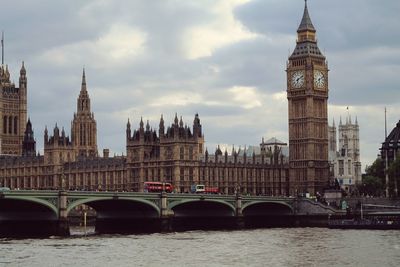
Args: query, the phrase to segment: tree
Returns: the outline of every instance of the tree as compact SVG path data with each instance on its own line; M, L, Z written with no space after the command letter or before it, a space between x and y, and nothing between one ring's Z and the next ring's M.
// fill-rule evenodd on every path
M363 175L361 184L359 184L357 188L359 192L360 193L364 195L375 196L380 196L384 195L385 188L381 178L373 176Z
M385 180L385 166L384 162L381 158L377 158L371 166L367 166L365 175L363 175L362 182L358 187L358 189L361 194L373 196L379 196L384 195L386 183Z
M367 166L366 171L366 175L369 176L378 177L382 179L384 182L385 176L385 166L384 162L381 158L377 158L371 166Z
M398 155L394 161L390 163L388 171L390 179L389 180L389 192L391 196L397 197L398 195L398 186L400 183L400 155Z

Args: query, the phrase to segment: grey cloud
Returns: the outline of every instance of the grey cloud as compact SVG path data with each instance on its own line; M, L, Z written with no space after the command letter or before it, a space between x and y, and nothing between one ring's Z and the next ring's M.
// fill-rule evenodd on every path
M45 125L52 129L55 122L69 130L80 87L82 66L86 66L88 87L98 126L99 149L106 147L119 154L125 151L125 129L127 117L137 126L141 116L151 119L152 126L156 128L161 113L169 124L176 113L183 116L185 122L191 125L194 114L198 112L202 121L207 143L256 144L266 135L278 135L278 139L287 140L287 116L275 100L262 99L262 107L246 110L230 102L223 106L198 103L180 106L173 103L169 106L150 106L154 100L178 92L198 93L206 100L230 101L224 93L226 89L235 86L256 87L258 92L268 95L285 91L286 83L285 66L288 54L295 48L296 31L303 11L303 1L283 0L254 0L236 8L234 12L235 17L247 30L260 35L256 38L229 44L215 50L212 56L193 60L184 59L183 35L189 27L207 24L216 17L211 8L215 1L163 1L105 1L23 1L2 3L2 14L0 21L6 35L6 60L12 71L12 78L17 82L21 61L25 59L28 75L28 107L39 147L43 147L42 138ZM398 78L400 41L398 12L400 4L397 0L378 1L368 0L341 1L309 1L309 10L318 35L319 45L326 55L330 65L330 105L361 106L390 104L395 111L399 104ZM144 32L147 36L144 53L134 60L126 59L108 65L83 53L69 59L67 64L57 65L54 60L42 57L45 51L85 41L94 42L103 36L115 25L127 25ZM361 147L364 159L369 161L376 156L379 131L372 131L367 123L374 119L373 125L380 124L365 109L358 114L361 127L361 136L365 148ZM368 51L376 51L377 47L383 50L372 55ZM221 121L225 121L232 125L222 126Z

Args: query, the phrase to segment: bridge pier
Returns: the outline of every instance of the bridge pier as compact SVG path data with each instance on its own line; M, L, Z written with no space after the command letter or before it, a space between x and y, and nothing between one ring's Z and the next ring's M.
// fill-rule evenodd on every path
M55 233L59 236L69 236L70 234L69 224L67 214L67 192L65 191L59 191L58 198L58 210L59 208L58 214L59 214L58 218L57 229L57 233Z
M242 211L242 198L240 194L237 194L236 197L236 215L235 213L236 219L236 228L239 229L244 229L245 227L245 223Z
M169 210L168 209L167 193L166 192L162 192L160 195L161 212L160 217L160 222L161 232L168 232L172 231L172 222L173 212Z

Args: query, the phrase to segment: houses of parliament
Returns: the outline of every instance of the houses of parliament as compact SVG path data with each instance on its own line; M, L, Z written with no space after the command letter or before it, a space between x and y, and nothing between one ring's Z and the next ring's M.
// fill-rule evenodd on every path
M219 147L210 152L204 149L205 140L199 115L195 114L191 127L187 127L183 120L176 115L173 122L167 124L161 115L158 130L154 130L141 119L137 128L128 120L126 127L126 156L109 156L109 149L104 149L101 156L97 146L97 126L95 117L91 110L91 102L84 69L75 112L73 116L70 135L57 125L52 129L44 129L44 155L37 153L35 140L31 122L27 115L27 97L28 83L27 72L23 62L20 72L18 87L10 81L10 74L7 66L3 63L0 69L0 88L1 92L0 125L0 186L23 189L47 190L52 189L81 190L98 190L143 191L144 181L170 182L176 192L189 192L192 184L202 184L212 187L218 187L221 193L230 194L239 192L244 194L265 195L294 195L307 192L314 194L323 190L329 183L327 102L328 96L328 68L325 58L319 50L316 39L316 31L311 21L306 2L302 19L297 31L296 47L287 62L287 85L289 136L289 147L284 143L276 139L262 140L259 146L251 146L240 150L222 151Z

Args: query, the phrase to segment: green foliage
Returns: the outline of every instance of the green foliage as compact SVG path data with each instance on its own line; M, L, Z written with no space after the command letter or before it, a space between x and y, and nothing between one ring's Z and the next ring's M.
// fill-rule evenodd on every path
M362 183L358 185L358 190L360 194L372 196L380 196L384 195L385 187L384 183L380 177L370 176L366 175L362 177Z
M397 197L395 191L396 186L397 188L397 190L400 183L400 156L399 154L396 158L389 166L388 172L390 177L389 182L389 187L390 195L393 196Z
M358 187L358 192L365 195L376 196L381 196L385 194L385 188L386 184L385 179L385 163L381 158L377 158L372 165L366 168L366 173L367 174L363 175L362 182Z
M361 194L366 194L374 196L378 196L382 194L385 190L386 186L385 169L385 161L379 158L374 161L374 163L366 168L366 173L363 177L362 183L358 187L358 189ZM395 188L400 186L400 153L396 158L396 160L390 163L388 167L389 181L388 188L389 186L389 195L392 197L396 197Z
M377 158L372 165L367 167L366 170L366 175L368 176L372 176L382 178L384 182L385 174L385 163L382 159L378 158Z

